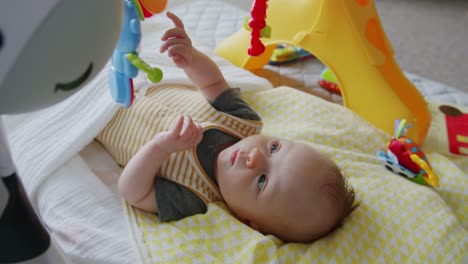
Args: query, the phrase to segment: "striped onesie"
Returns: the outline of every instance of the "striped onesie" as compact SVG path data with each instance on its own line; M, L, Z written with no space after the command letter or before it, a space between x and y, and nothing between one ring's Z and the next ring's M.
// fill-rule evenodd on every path
M154 182L159 217L160 221L167 221L176 220L199 213L205 213L207 202L217 201L222 199L214 174L214 167L217 155L222 149L245 137L259 133L262 125L258 116L240 97L239 89L229 89L217 97L211 105L198 90L190 87L173 87L163 86L149 90L147 95L128 109L120 109L114 117L97 138L111 154L120 165L125 166L131 158L144 144L150 140L159 132L169 130L173 125L176 118L182 114L190 114L194 121L201 124L203 132L203 138L201 143L191 149L182 152L174 153L163 164Z

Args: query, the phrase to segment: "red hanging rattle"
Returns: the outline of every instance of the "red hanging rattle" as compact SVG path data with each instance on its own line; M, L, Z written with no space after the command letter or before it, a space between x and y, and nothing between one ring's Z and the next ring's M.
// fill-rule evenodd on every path
M259 56L265 51L265 47L259 38L264 37L269 37L269 33L270 29L266 24L265 18L266 19L267 0L254 0L251 11L251 18L248 22L248 26L251 31L251 44L248 50L248 54L251 56ZM263 29L268 30L265 33Z

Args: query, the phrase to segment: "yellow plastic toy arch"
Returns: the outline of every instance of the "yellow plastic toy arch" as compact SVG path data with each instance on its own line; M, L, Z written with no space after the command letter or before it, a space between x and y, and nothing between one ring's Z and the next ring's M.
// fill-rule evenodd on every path
M393 58L393 50L383 30L373 0L269 0L266 23L272 28L270 38L261 40L265 44L266 50L262 55L255 57L248 56L247 50L250 45L250 31L242 28L221 43L217 50L218 55L226 58L236 65L250 70L261 68L268 62L271 55L277 44L284 43L296 45L308 51L327 65L337 78L345 106L357 113L370 122L392 135L395 119L406 119L415 126L406 135L411 138L418 144L422 144L429 129L431 118L426 101L410 81L406 78Z

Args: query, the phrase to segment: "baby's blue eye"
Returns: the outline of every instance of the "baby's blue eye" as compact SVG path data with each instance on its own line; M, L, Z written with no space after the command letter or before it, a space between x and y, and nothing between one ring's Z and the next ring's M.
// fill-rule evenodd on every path
M271 153L275 152L278 148L278 144L274 144L276 143L272 144L270 149Z
M258 180L258 183L257 184L260 191L263 187L266 181L266 177L265 175L261 175Z

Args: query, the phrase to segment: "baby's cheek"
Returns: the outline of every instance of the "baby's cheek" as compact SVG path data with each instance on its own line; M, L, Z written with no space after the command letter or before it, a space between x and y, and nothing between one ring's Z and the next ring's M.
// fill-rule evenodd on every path
M220 175L218 184L219 184L221 192L222 192L223 196L226 194L233 195L239 195L239 194L242 190L238 175L237 175L230 173L225 173L221 175Z

